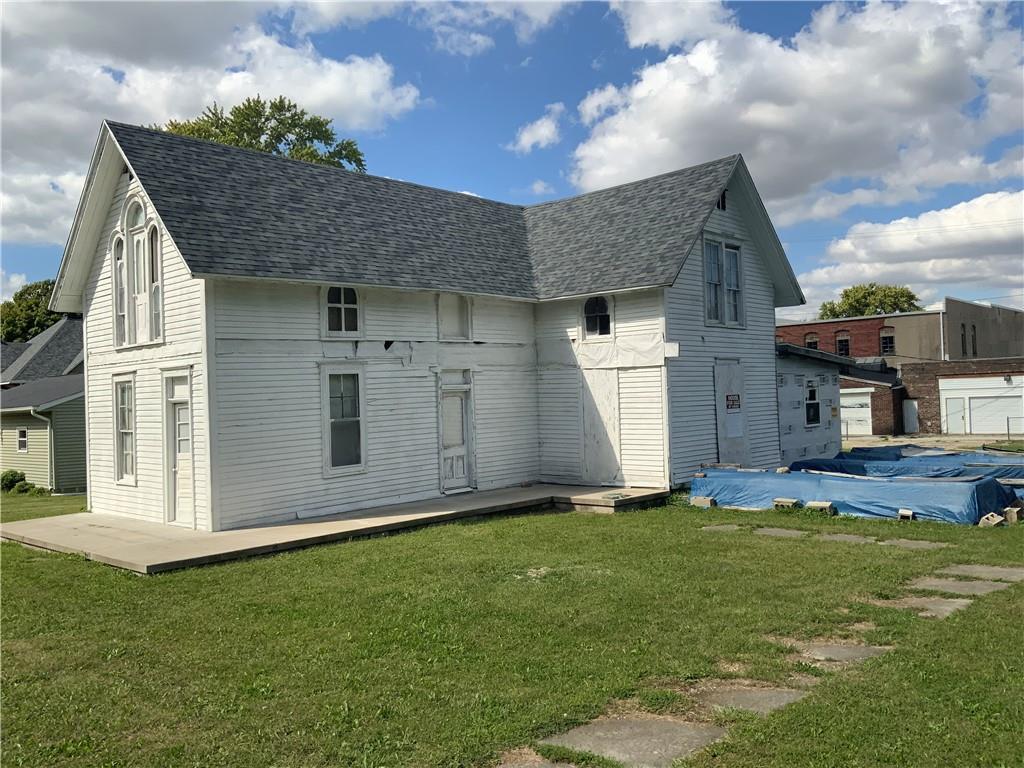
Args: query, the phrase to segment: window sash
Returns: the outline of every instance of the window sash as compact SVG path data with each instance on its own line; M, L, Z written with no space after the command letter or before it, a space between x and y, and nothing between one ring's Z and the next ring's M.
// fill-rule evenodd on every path
M19 428L17 431L17 452L28 452L28 430L25 428Z
M611 335L611 303L603 296L598 296L587 300L584 304L584 338Z
M361 373L353 371L328 371L325 376L326 392L325 432L326 438L325 466L330 470L340 470L360 468L365 464L362 392L363 381Z
M721 293L722 289L721 280L721 248L718 242L705 242L705 272L706 294L706 318L711 321L717 322L721 321Z
M821 424L820 403L818 399L818 387L809 385L806 389L805 402L805 422L809 427Z
M148 296L150 307L150 335L152 341L162 337L162 309L161 260L162 250L159 230L154 226L149 231L147 239L149 276L149 284Z
M115 435L116 439L115 454L115 471L117 480L130 481L134 479L136 463L135 459L134 420L135 413L134 392L134 384L130 381L117 381L115 385Z
M882 355L889 354L895 354L895 339L894 335L888 334L880 336L880 352Z
M850 356L850 339L841 338L836 340L836 353L841 356Z
M359 332L359 301L357 292L352 287L338 286L331 286L326 289L325 301L327 318L326 327L328 332L334 334L354 334Z

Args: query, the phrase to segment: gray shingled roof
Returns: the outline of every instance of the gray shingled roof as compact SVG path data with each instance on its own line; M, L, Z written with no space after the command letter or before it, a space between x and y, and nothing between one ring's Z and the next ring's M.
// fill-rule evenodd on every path
M672 283L689 249L739 160L737 155L668 174L564 200L525 208L434 188L302 162L108 121L107 125L156 208L193 274L338 282L453 291L532 299L541 299Z
M28 347L28 342L0 342L0 370L4 370L14 362Z
M84 393L84 378L82 374L60 376L38 379L0 392L0 410L5 411L37 407L49 404Z
M5 383L12 381L23 382L49 377L61 376L72 362L81 354L83 349L82 316L66 315L25 344L25 349L10 363L5 362L0 378Z

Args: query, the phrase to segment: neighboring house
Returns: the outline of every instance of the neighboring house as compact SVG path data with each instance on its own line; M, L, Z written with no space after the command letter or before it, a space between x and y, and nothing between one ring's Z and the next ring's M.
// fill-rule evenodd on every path
M0 351L0 384L5 388L33 380L83 372L82 316L78 315L66 315L27 342L4 342Z
M86 486L86 449L83 374L68 375L37 379L0 393L0 468L4 470L15 469L24 472L27 480L39 486L61 492L83 491Z
M895 373L858 365L848 358L795 345L778 343L777 378L781 458L784 465L803 458L833 458L841 449L843 435L851 434L849 422L851 417L846 401L840 398L840 382L888 392L899 389Z
M1024 353L1024 311L993 305L982 304L946 297L943 308L935 310L828 320L780 322L776 330L777 341L852 357L859 361L883 360L892 368L900 369L903 364L934 360L961 360L1018 356Z
M803 296L742 158L735 156L614 188L527 208L108 122L102 127L50 305L57 311L84 312L90 510L210 530L289 520L470 490L539 482L667 487L684 483L705 461L774 466L780 461L775 381L774 310L803 303Z

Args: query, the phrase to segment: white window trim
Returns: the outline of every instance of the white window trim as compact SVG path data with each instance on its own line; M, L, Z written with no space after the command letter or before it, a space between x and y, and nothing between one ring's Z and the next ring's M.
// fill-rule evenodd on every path
M364 311L365 299L363 291L355 285L340 283L322 284L319 293L319 302L321 326L321 339L361 339L365 337L365 315ZM335 287L343 289L348 288L354 291L356 295L356 305L358 330L353 332L339 331L330 331L328 324L328 306L327 299L329 289Z
M814 382L808 382L804 388L804 415L805 427L812 428L822 426L822 413L821 415L822 402L819 395L820 391L820 384L816 377L811 376ZM810 422L807 417L807 403L818 403L818 422ZM807 395L812 388L815 393L815 397L812 401Z
M473 322L474 312L474 305L472 297L462 294L447 292L451 295L459 296L465 301L467 313L467 323L468 335L464 337L452 337L442 334L441 305L442 292L436 295L435 304L436 311L438 340L448 342L472 342L474 339L474 326Z
M121 210L116 230L112 232L108 242L107 258L111 266L111 309L113 317L112 338L114 350L125 350L162 345L165 341L163 330L165 326L166 306L165 286L163 280L163 256L162 252L165 233L141 194L134 193L126 197ZM143 262L143 281L145 285L147 329L148 338L140 339L137 320L136 297L140 295L132 275L134 271L134 260L131 247L132 235L142 231L145 251ZM114 246L118 240L122 240L125 265L126 295L125 318L125 343L119 343L117 336L117 306L116 289L117 285L116 266L114 262ZM160 252L157 261L159 272L158 281L161 297L160 328L154 331L152 324L152 298L151 261L149 251L150 230L156 228ZM127 215L136 203L142 207L144 220L140 226L128 228ZM132 335L136 336L134 341L127 341Z
M701 260L702 290L704 301L702 312L705 326L742 329L746 329L746 294L744 260L744 247L741 239L714 235L707 233L702 237L700 254ZM713 320L708 317L709 301L709 284L707 280L707 259L704 246L709 243L717 244L719 248L719 306L720 320ZM727 298L725 253L727 249L737 251L737 263L739 291L738 322L727 321Z
M151 235L155 230L157 246L155 260L152 252L147 252L147 284L150 342L162 342L163 338L164 314L165 309L163 275L163 233L156 221L147 222L146 237L146 245L149 249ZM154 288L158 288L160 297L159 308L159 325L153 324L154 310L153 294ZM152 268L155 263L156 275L152 274Z
M320 365L321 391L322 470L323 478L333 478L365 473L367 469L367 434L368 416L366 408L366 379L365 366L357 363L347 363L345 364L324 364ZM329 376L338 374L357 374L360 421L360 463L341 467L331 466L330 394Z
M20 427L16 429L16 447L17 453L29 453L28 440L28 429L24 427ZM22 433L24 433L24 448L21 447L22 441Z
M135 373L113 375L111 380L112 408L113 448L114 458L113 465L114 481L116 485L132 487L137 487L138 465L137 399L136 379ZM132 416L131 432L133 437L132 443L133 461L133 474L119 476L121 456L119 438L117 389L119 384L130 383L132 396L131 402Z
M616 304L614 295L604 294L597 294L593 296L588 296L579 304L579 315L578 319L579 327L579 332L577 337L584 343L598 343L607 342L614 339L616 335ZM609 324L609 334L605 335L588 335L586 328L586 321L585 306L588 299L601 297L606 300L608 306Z

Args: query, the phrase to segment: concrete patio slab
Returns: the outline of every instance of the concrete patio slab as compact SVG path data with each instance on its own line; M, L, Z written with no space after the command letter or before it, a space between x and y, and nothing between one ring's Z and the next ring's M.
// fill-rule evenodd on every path
M721 524L719 525L713 525L703 526L700 530L718 532L729 532L741 530L741 526L733 524Z
M963 576L1000 581L1017 582L1024 581L1024 567L1013 567L967 564L960 564L941 569L937 573L943 574Z
M76 554L113 566L147 574L219 562L428 525L468 517L541 508L553 505L591 510L596 508L612 511L633 505L659 502L668 496L668 490L549 485L545 484L465 494L296 521L283 524L214 532L198 531L120 516L84 513L19 521L0 525L0 538L43 549Z
M771 527L763 527L754 529L754 533L760 535L783 538L800 538L805 536L807 532L802 530L790 529Z
M789 688L736 686L718 687L692 694L693 698L699 702L716 707L740 709L760 714L766 714L800 700L807 695L808 691Z
M703 723L695 723L663 718L626 717L622 718L601 718L562 734L546 739L540 743L560 746L592 753L618 761L632 768L668 768L676 760L692 754L725 735L725 728Z
M909 583L908 587L912 589L942 592L961 595L979 596L1011 587L1009 582L978 580L966 581L955 579L949 579L930 577L921 577Z
M898 538L889 540L880 541L879 544L886 546L892 546L903 549L914 550L930 550L944 548L952 546L950 543L921 540L914 540Z
M837 533L839 534L822 534L815 535L815 539L834 542L853 543L865 543L867 544L876 543L875 538L851 534Z
M922 617L943 619L958 611L971 605L974 600L963 598L919 597L905 597L896 599L872 601L872 605L902 609L908 609L916 611L918 616Z

